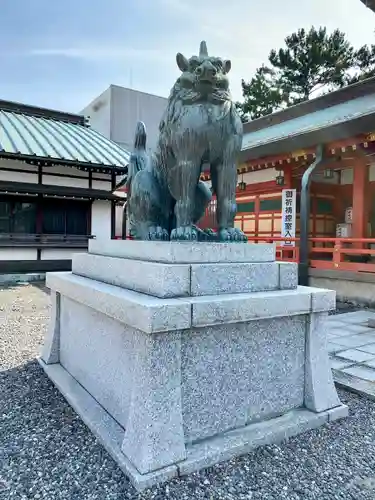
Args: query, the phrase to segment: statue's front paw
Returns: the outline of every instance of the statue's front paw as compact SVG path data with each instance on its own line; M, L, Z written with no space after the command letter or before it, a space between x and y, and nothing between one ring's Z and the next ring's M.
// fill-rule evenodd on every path
M183 226L172 230L171 235L171 240L178 241L197 241L198 239L198 233L195 227L193 226Z
M226 229L221 229L219 232L219 240L222 242L247 242L247 237L240 229L236 228L228 228Z
M169 241L169 234L167 230L159 226L153 226L149 228L149 235L148 233L149 238L148 239L152 241Z

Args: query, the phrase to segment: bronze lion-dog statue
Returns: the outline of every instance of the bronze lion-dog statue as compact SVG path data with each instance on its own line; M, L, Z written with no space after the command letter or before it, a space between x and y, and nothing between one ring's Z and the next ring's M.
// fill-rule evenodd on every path
M127 180L128 200L127 211L131 232L136 239L151 240L247 242L245 234L235 227L237 171L236 158L241 149L243 129L241 120L230 95L227 75L231 68L231 61L208 55L206 43L201 42L199 55L188 59L179 52L176 57L177 64L182 73L172 88L164 115L159 126L159 138L155 153L149 156L146 151L146 129L142 121L137 124L134 147L130 160ZM213 191L217 200L217 232L200 230L195 224L203 215L212 196L211 190L206 183L199 180L205 163L209 165Z

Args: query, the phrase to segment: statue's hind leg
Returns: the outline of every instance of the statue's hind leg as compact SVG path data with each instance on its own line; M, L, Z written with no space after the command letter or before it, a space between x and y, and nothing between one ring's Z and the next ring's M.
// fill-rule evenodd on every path
M132 183L130 199L129 198L130 212L132 215L131 227L135 234L135 239L148 240L169 240L169 217L171 200L170 196L161 190L160 186L152 172L146 170L142 170L137 173Z

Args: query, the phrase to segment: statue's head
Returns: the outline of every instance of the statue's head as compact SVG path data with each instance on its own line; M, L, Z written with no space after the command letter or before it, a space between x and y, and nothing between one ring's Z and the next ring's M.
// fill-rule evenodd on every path
M196 96L193 100L200 99L215 97L219 100L226 100L230 98L229 93L229 81L227 75L231 68L231 61L222 59L218 57L213 57L208 55L206 42L202 41L200 45L199 56L193 56L188 59L182 54L178 53L176 57L177 64L182 73L177 82L181 89L189 91L186 96Z

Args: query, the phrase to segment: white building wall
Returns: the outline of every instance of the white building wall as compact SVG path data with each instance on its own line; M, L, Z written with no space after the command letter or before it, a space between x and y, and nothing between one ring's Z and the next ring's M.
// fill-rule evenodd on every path
M41 254L41 260L71 260L73 255L77 253L85 253L87 252L87 248L76 248L72 249L42 249Z
M159 124L168 102L166 98L117 86L112 86L112 97L111 120L112 122L111 139L129 150L132 150L136 125L139 120L145 122L147 133L147 148L154 151L159 133Z
M88 188L89 184L88 179L84 179L68 177L61 177L43 174L42 179L43 184L47 185L62 186L67 187Z
M89 118L89 122L92 128L103 135L110 140L111 132L111 87L110 87L102 93L83 109L80 113Z
M93 202L92 207L91 231L92 235L99 239L111 239L111 202L104 200L97 200Z
M36 174L27 173L23 172L17 172L3 171L1 168L1 164L0 167L0 181L4 181L17 182L26 183L37 184L38 182L38 175Z
M53 166L44 166L42 170L43 174L43 176L46 175L57 174L57 176L79 177L83 177L88 178L89 175L87 171L82 170L72 167L65 166L61 165L55 165Z
M37 259L37 250L29 248L0 248L0 260L5 261L19 261L28 260L32 261Z
M109 179L108 181L93 179L92 182L92 189L104 190L110 192L111 190L111 182Z
M0 159L0 181L7 181L16 182L31 183L35 184L38 183L38 170L37 166L33 165L29 165L19 161L3 159Z
M247 184L252 184L271 181L276 179L277 172L275 168L270 168L262 170L250 172L243 174L238 174L238 182L242 181L243 176L243 181Z
M116 205L115 210L115 236L118 237L122 237L123 219L124 210L124 206L122 205Z
M114 85L111 85L107 90L83 109L80 113L90 117L90 123L93 128L118 144L125 149L132 150L136 125L137 121L143 121L147 129L147 146L149 150L154 150L156 145L159 132L159 124L167 104L167 98L162 97Z

